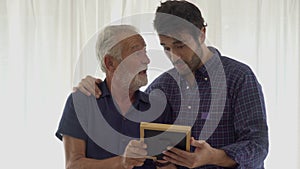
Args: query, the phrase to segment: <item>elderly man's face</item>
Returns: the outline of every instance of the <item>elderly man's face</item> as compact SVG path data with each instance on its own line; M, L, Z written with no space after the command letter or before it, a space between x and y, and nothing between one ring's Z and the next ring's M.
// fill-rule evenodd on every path
M122 77L121 78L123 79L124 83L130 83L130 88L132 88L135 90L139 89L141 87L146 85L148 81L147 76L147 66L150 62L150 61L146 53L146 45L144 40L141 36L137 34L138 35L134 35L127 38L122 41L122 50L121 57L122 55L122 60L119 65L120 66L121 66L122 73ZM131 83L127 80L131 80L132 79Z

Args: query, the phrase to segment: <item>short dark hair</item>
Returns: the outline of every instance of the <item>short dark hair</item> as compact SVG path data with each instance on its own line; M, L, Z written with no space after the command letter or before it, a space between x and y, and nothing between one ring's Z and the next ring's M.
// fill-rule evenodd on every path
M159 34L170 34L175 33L179 31L186 30L192 33L193 34L198 35L199 30L203 29L202 28L207 26L198 7L191 3L186 1L171 0L167 0L169 1L164 2L158 7L157 8L155 17L154 22L154 27ZM191 26L187 26L187 25L191 25L195 26L199 29L197 32L191 30L196 28L191 28ZM184 20L191 24L181 24ZM180 22L181 19L185 19L181 21ZM180 17L177 19L175 18ZM176 16L178 17L173 17Z

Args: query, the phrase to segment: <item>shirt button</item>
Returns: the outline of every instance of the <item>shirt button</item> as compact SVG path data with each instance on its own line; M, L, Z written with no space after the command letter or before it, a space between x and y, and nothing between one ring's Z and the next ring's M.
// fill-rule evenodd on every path
M188 109L191 109L191 106L188 106Z
M209 79L206 77L203 79L206 81Z

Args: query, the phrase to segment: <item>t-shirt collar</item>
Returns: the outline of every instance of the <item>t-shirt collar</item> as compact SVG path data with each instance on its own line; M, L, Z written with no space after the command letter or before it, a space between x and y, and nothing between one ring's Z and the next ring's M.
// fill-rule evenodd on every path
M111 92L109 90L106 82L106 78L104 81L99 84L98 85L99 89L103 92L102 93L100 97L101 98L108 97L106 96L111 96ZM150 103L146 93L142 92L139 90L138 89L135 93L136 102L137 101L142 101L146 103Z

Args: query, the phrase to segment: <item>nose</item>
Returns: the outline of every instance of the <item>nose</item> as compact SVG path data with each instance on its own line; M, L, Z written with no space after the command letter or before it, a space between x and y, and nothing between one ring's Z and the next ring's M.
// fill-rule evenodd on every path
M147 54L145 56L145 62L143 63L148 64L150 63L150 60Z
M175 51L177 50L171 50L167 52L167 54L172 63L174 63L180 59L180 55Z
M150 62L150 60L146 52L142 52L142 56L141 56L142 58L142 62L143 64L147 64L147 66Z

